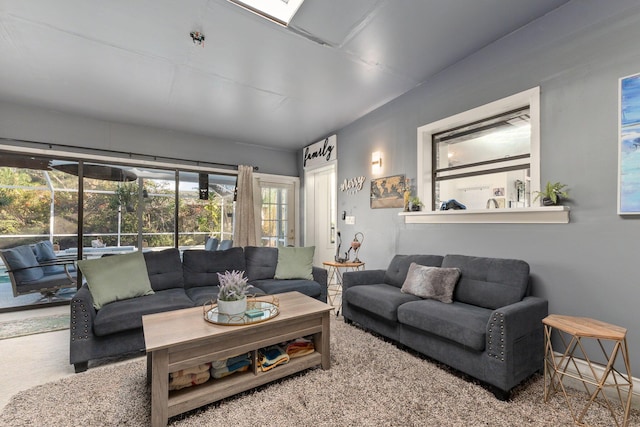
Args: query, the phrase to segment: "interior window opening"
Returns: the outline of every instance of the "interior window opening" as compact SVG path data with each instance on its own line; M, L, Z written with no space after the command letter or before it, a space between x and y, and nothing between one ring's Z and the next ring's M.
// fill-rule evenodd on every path
M526 208L532 207L532 195L540 188L539 131L540 106L539 101L539 87L528 90L418 128L418 177L418 193L429 210L467 209L472 210Z

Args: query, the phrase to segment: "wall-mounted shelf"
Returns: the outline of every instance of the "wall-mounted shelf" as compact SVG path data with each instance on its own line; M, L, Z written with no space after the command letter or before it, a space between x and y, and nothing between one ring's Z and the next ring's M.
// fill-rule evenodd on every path
M406 224L458 223L569 223L569 218L570 208L567 206L551 206L547 207L515 208L475 210L420 211L421 212L400 212L398 215L403 216Z

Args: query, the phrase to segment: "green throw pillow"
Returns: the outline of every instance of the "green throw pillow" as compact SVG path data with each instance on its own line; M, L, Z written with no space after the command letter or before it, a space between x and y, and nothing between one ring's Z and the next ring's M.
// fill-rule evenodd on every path
M97 310L111 302L147 295L155 293L151 287L143 254L139 251L129 254L108 256L97 259L77 261L78 266L86 279L88 287L93 299L93 305Z
M312 269L313 258L315 250L315 246L309 247L278 247L278 257L274 279L300 279L313 280Z

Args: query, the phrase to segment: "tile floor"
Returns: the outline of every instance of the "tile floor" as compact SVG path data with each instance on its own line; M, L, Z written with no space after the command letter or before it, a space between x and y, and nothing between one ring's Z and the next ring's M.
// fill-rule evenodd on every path
M3 375L0 375L0 410L7 404L12 396L20 391L76 374L73 365L69 364L69 329L50 332L0 340L0 364L3 368ZM69 311L69 306L59 306L47 308L5 313L0 313L0 322L49 315L61 314ZM116 359L110 359L89 365L94 367L102 364L119 363L124 363L137 357L143 358L145 355L137 356L133 355Z
M0 364L3 368L3 373L0 377L0 408L3 408L12 396L19 391L41 384L74 374L73 366L69 364L69 329L65 330L0 340ZM55 307L0 314L0 322L33 317L65 313L70 309L67 305Z

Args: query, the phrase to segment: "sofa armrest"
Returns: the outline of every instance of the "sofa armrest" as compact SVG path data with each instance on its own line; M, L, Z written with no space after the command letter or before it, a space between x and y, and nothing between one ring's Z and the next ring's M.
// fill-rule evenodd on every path
M327 291L328 283L327 285L328 278L326 269L320 267L312 266L312 273L314 281L315 281L321 285L321 291L320 300L326 303L327 301Z
M94 339L93 326L97 311L93 306L93 298L86 284L84 284L76 293L72 299L70 305L70 364L85 363L92 357L88 352L87 341L91 341Z
M378 270L365 270L344 272L342 276L342 289L343 293L351 287L361 285L368 285L384 283L385 270L380 269Z
M540 342L539 347L535 346L528 348L529 353L540 353L540 362L542 358L543 344L542 345L543 332L542 319L548 315L548 301L541 298L529 296L519 302L494 310L491 315L487 327L487 349L490 356L502 362L511 357L510 353L517 351L516 345L527 337Z

